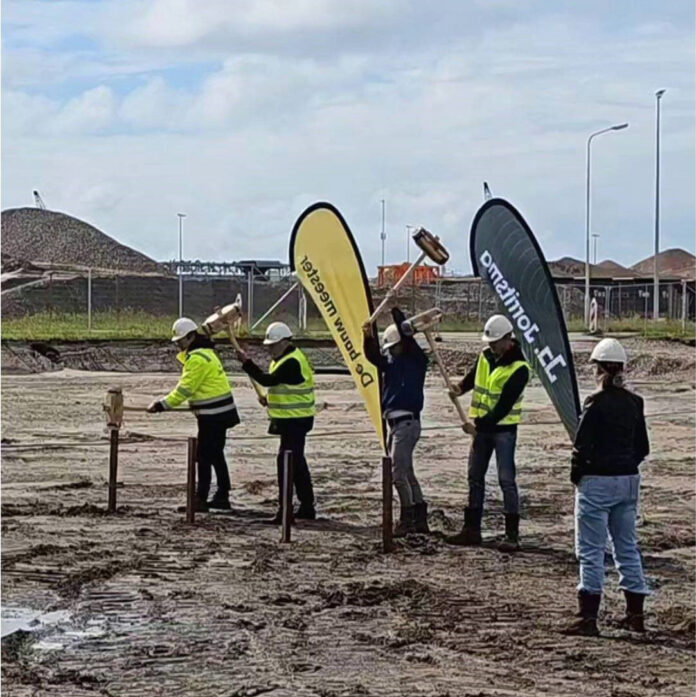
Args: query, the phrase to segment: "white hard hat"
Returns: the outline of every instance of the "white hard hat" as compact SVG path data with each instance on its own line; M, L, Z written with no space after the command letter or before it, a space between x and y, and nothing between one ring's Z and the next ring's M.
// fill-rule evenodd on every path
M503 315L492 315L488 320L487 319L482 337L482 342L491 343L497 341L509 334L513 331L513 326L509 319Z
M292 339L292 332L286 324L281 322L273 322L267 328L265 336L264 345L272 345L284 339Z
M175 321L172 328L173 334L172 342L175 342L181 340L190 333L197 330L197 324L192 320L183 316Z
M606 338L597 343L591 354L590 361L625 364L627 361L627 356L624 348L618 340L611 338Z
M401 341L401 336L395 324L390 324L385 330L383 334L382 341L382 345L383 349L387 349L393 347Z

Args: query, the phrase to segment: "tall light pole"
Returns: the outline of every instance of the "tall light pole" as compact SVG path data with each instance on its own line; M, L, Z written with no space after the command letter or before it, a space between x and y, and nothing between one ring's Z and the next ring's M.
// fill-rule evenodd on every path
M655 229L654 252L653 312L653 320L659 320L659 272L658 265L659 243L659 225L660 203L660 111L661 98L667 90L661 89L655 93L656 101L656 163L655 186Z
M183 317L183 278L182 273L183 251L183 219L187 215L183 213L177 213L179 221L179 264L178 268L179 272L179 298L178 311L179 317Z
M593 243L593 264L596 265L597 263L597 250L599 234L597 233L592 233Z
M382 221L380 238L381 240L381 265L385 267L385 243L386 239L385 224L385 200L381 198L381 213Z
M585 327L589 329L590 299L590 193L591 171L591 142L594 137L612 131L622 130L628 127L629 123L623 123L594 132L588 138L587 143L586 166L586 249L585 272L585 286L584 313Z

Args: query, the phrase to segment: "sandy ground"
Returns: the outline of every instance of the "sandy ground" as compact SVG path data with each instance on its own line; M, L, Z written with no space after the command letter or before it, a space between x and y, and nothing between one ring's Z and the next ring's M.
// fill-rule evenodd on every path
M655 593L649 605L648 636L635 638L615 627L623 609L615 571L608 571L602 638L566 638L555 630L574 611L577 568L573 554L573 491L568 479L569 442L560 424L524 425L519 432L518 465L523 507L523 551L511 557L494 549L502 530L501 500L493 464L490 469L484 548L450 548L437 535L459 529L466 490L465 463L470 441L456 428L456 417L435 377L429 380L424 425L451 427L426 430L417 450L417 471L431 504L432 537L412 536L388 556L380 552L380 450L349 377L320 377L318 396L330 406L320 414L308 450L321 519L294 527L292 545L279 545L279 530L259 522L275 508L275 438L265 436L266 419L247 383L237 376L237 397L244 423L233 431L226 447L233 479L233 513L200 515L192 528L177 509L184 501L186 436L194 434L194 418L187 414L132 415L122 433L118 515L106 517L108 450L100 404L107 387L120 384L131 403L146 403L172 386L174 375L64 372L3 378L2 606L54 613L42 628L3 640L3 690L6 695L85 697L89 695L314 696L362 695L639 697L694 694L694 465L693 416L694 382L691 370L644 378L636 386L651 413L672 413L649 420L653 454L643 468L641 539L647 573ZM536 384L528 392L527 422L556 420L543 390Z

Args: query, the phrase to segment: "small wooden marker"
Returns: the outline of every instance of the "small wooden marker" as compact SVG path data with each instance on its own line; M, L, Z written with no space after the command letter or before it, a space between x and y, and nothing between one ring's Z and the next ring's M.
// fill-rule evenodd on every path
M195 524L196 478L197 442L197 437L188 437L187 467L187 484L186 507L186 522L190 524Z
M111 514L116 513L117 495L118 457L119 435L119 431L122 424L123 416L123 395L120 387L113 387L108 390L103 406L106 417L110 438L109 465L108 494L107 512Z
M393 539L393 519L392 496L392 461L390 457L386 456L382 458L382 531L383 553L389 553L394 550Z
M283 478L282 501L282 518L281 543L291 543L291 529L293 514L293 471L292 452L286 449L283 454Z

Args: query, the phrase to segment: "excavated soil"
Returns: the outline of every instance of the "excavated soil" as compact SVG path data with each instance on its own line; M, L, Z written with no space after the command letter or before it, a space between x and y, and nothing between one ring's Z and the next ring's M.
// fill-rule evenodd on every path
M307 449L318 499L319 520L296 525L291 545L278 544L279 531L260 520L274 510L276 440L266 436L266 418L241 375L235 378L243 423L232 432L226 449L233 480L233 513L199 515L193 527L184 522L186 436L195 434L192 416L131 414L122 432L117 515L106 516L108 449L100 403L107 388L117 382L130 404L145 404L171 387L175 376L149 373L90 373L72 370L3 378L2 592L5 609L29 608L45 620L3 639L3 693L23 697L153 696L342 696L517 697L638 697L694 694L694 373L682 365L673 372L640 375L635 388L646 397L653 454L643 468L641 539L647 575L655 593L648 604L648 634L634 637L616 627L623 608L615 571L608 572L601 638L569 638L557 633L558 624L574 611L577 567L573 554L573 491L568 478L569 442L539 385L529 390L527 423L519 429L518 468L523 507L523 550L514 557L495 550L502 528L502 512L494 465L490 468L484 547L476 549L450 548L440 537L459 528L466 489L467 439L457 427L455 415L435 376L428 383L423 436L416 453L416 468L431 504L432 536L411 536L387 556L380 549L380 450L349 377L320 376L319 399L326 402Z

